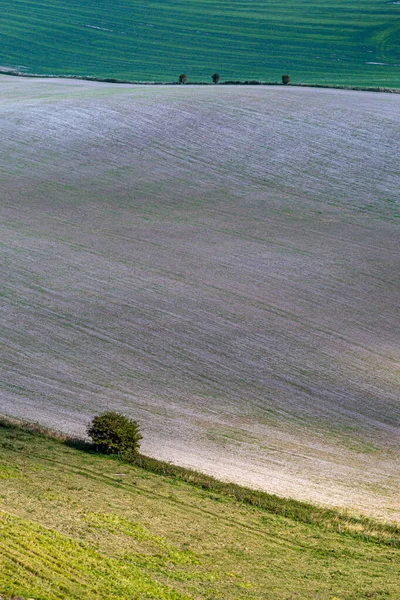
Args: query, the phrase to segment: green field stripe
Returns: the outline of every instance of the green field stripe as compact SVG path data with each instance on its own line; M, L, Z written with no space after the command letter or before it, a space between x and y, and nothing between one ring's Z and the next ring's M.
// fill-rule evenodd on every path
M297 81L342 83L371 85L378 81L387 86L396 85L399 78L390 66L365 64L395 59L399 52L398 22L399 12L396 5L383 4L376 0L364 1L351 5L338 0L293 4L287 0L281 3L260 1L247 4L234 1L219 3L214 0L198 0L190 3L174 0L166 2L120 1L117 6L109 0L105 0L101 4L79 0L66 4L60 0L3 1L0 25L1 50L0 64L17 67L23 64L26 71L56 74L71 74L149 80L172 80L183 69L190 71L190 79L207 79L210 69L218 68L228 78L253 78L274 80L281 77L282 70L292 70ZM341 64L330 54L344 54L348 55L346 64ZM316 64L314 57L316 47L323 53Z
M153 598L157 600L190 600L190 596L154 581L130 561L105 556L87 545L35 524L1 512L0 517L0 548L2 555L0 559L0 584L2 591L7 591L5 581L17 578L20 592L31 595L43 594L43 587L47 588L51 596L57 598L133 598Z
M23 470L24 478L3 481L0 516L0 591L4 593L46 600L60 599L111 600L206 600L212 598L220 600L262 600L267 588L270 600L280 600L295 593L298 600L307 600L317 595L325 599L364 600L371 592L380 600L396 593L399 549L379 543L371 536L370 542L361 534L337 533L337 520L350 526L352 521L334 511L327 511L326 516L335 525L331 531L311 520L300 522L290 515L296 504L286 499L286 516L239 503L233 494L227 497L214 488L206 489L188 484L176 477L167 477L105 456L79 451L43 435L4 426L0 428L0 440L7 465ZM83 480L81 474L88 471L99 477ZM317 517L320 509L306 505ZM161 462L158 467L175 468Z

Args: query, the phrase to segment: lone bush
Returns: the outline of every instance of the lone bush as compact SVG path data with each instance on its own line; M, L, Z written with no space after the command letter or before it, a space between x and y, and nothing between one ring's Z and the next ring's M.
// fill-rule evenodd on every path
M212 76L212 80L214 84L218 84L220 81L220 77L219 73L214 73Z
M140 446L140 441L142 437L139 431L139 426L137 422L114 411L108 411L94 417L89 425L87 429L87 433L100 450L107 453L120 454L126 452L136 453Z
M179 77L179 83L182 84L186 84L188 79L187 75L185 74L180 74Z
M290 76L288 74L284 74L283 76L282 74L282 84L286 85L287 84L290 82Z

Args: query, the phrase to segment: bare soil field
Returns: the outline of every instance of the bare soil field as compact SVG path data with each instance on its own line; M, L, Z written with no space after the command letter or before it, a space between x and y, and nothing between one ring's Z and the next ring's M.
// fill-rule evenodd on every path
M399 521L400 405L399 167L400 97L395 95L320 89L273 87L122 86L67 80L31 80L2 76L0 80L0 140L1 345L0 412L32 419L81 436L91 415L110 406L141 421L144 453L279 494L339 506Z

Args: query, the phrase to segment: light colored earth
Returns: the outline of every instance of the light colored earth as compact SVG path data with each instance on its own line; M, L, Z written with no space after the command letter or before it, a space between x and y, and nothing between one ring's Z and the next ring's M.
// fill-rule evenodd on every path
M391 520L400 520L399 449L400 398L399 168L400 95L274 86L122 86L70 80L42 80L0 76L0 152L1 336L0 410L82 436L92 414L112 407L141 421L144 453L279 494L352 509Z

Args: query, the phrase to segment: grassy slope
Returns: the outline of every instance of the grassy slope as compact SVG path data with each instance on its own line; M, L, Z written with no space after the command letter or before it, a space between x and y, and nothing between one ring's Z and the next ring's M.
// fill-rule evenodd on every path
M1 369L1 410L81 433L90 415L110 405L137 418L144 424L146 453L285 495L351 507L398 519L399 404L398 353L398 161L395 151L400 112L398 96L290 88L130 88L97 84L2 78L1 240L4 259L2 266L1 342L4 353Z
M29 596L39 600L68 599L88 599L226 600L247 599L294 600L398 599L400 594L398 575L400 549L344 534L328 532L314 524L304 524L238 503L232 498L200 490L175 479L159 476L109 458L83 453L52 439L13 428L0 426L0 593Z
M212 73L217 69L224 79L248 79L277 80L285 72L289 72L295 82L399 87L400 7L395 3L376 0L358 0L355 4L344 0L292 2L288 0L247 2L211 0L119 1L74 0L66 3L59 0L3 0L0 27L1 50L0 64L30 72L46 74L67 74L125 78L132 80L171 80L185 70L193 80L209 80Z

